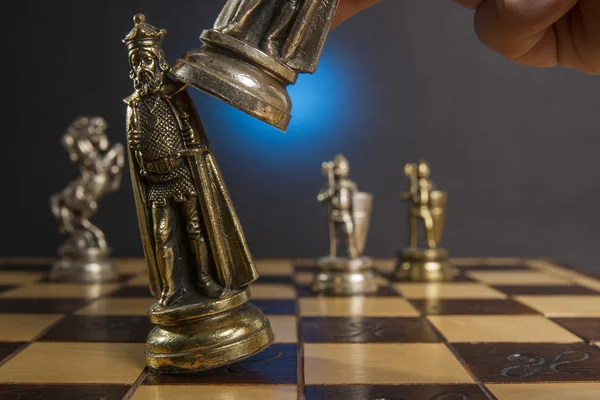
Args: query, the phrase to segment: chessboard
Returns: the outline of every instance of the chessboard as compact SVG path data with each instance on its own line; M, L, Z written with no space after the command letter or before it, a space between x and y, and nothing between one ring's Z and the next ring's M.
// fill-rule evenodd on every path
M315 260L257 260L260 278L251 286L252 300L269 317L276 336L275 343L261 353L230 366L191 375L160 375L145 369L144 342L152 326L145 315L154 300L150 295L143 259L117 259L120 281L109 284L52 283L46 278L52 259L1 259L0 264L0 399L104 399L162 399L251 400L255 399L362 400L475 400L486 399L511 400L600 400L600 278L548 260L496 259L453 259L460 272L452 283L394 283L388 279L394 267L394 260L376 260L381 286L373 296L322 297L312 294L309 288Z

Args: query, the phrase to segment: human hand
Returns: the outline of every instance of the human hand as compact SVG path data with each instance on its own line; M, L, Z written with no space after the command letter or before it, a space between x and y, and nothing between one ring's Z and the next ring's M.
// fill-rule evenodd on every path
M379 0L340 0L339 6L333 21L331 29L335 28L337 26L347 19L361 11L379 2Z

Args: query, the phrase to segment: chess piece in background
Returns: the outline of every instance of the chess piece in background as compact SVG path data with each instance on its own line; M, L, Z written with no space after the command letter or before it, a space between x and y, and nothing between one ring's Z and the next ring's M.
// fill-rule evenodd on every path
M52 195L50 199L52 212L60 222L60 232L70 235L58 251L60 258L53 265L49 279L61 281L100 282L113 281L118 277L115 268L109 257L110 251L103 232L89 220L97 211L99 201L104 195L116 191L120 186L124 161L124 147L120 144L116 144L111 148L106 133L107 124L102 117L78 117L69 127L61 141L64 148L68 151L71 161L78 164L80 169L80 176L71 182L62 192Z
M330 251L329 255L318 260L317 265L319 269L315 276L312 286L313 291L318 293L348 295L370 293L377 290L377 285L371 259L363 256L363 252L369 227L373 199L371 194L359 191L357 185L349 179L349 162L343 155L337 155L333 161L322 163L322 169L324 174L328 179L327 183L316 199L321 203L327 204L330 241ZM338 250L340 246L339 235L343 238L346 255L338 255Z
M175 78L216 97L261 120L282 130L286 129L291 117L291 101L286 89L287 85L296 83L298 73L314 73L340 0L228 0L212 29L203 31L200 37L204 47L190 51L182 58L176 61L171 71Z
M260 309L247 302L250 296L248 285L258 277L238 219L218 168L199 116L184 84L170 79L166 74L169 68L162 49L162 39L167 32L146 23L144 15L135 15L135 26L125 38L135 91L127 100L127 132L129 148L129 159L143 247L148 268L151 292L158 300L149 312L150 319L156 325L149 335L146 344L146 359L149 367L160 372L183 372L210 369L248 357L266 348L274 339L269 322Z
M436 189L433 183L429 180L430 170L428 163L421 159L418 163L405 165L405 174L409 179L409 189L403 193L403 199L410 202L409 215L409 230L410 246L398 254L398 262L394 277L398 280L421 281L439 281L450 280L454 275L454 270L448 262L448 252L440 246L445 221L447 197L446 193ZM419 247L419 224L424 228L426 247Z

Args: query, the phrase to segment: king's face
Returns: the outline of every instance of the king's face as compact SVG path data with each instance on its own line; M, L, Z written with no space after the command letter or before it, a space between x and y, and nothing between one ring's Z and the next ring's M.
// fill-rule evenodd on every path
M155 93L159 90L162 84L162 72L158 66L158 60L156 55L151 51L144 49L133 50L130 59L130 64L132 69L131 74L134 83L134 87L141 96L151 93Z

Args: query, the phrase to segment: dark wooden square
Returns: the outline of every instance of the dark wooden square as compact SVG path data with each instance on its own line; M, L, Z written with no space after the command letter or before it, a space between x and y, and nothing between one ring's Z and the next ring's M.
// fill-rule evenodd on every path
M273 385L280 384L297 384L297 347L293 344L273 344L262 352L242 361L228 366L193 374L173 375L158 374L151 371L143 382L144 385L172 385L233 384L269 384Z
M109 316L73 315L65 318L60 321L39 339L40 341L95 342L145 342L148 334L153 327L147 316Z
M466 300L462 299L411 299L410 302L420 311L428 315L451 314L463 315L474 314L481 314L485 315L492 314L538 314L538 312L518 302L509 299L505 300L501 299L470 299Z
M599 295L600 293L591 289L582 286L574 285L494 285L493 288L509 295Z
M293 282L292 276L288 275L287 276L281 275L283 276L271 275L260 275L256 283L273 284L292 284Z
M600 342L600 318L552 318L553 321L564 327L587 341Z
M318 271L318 267L316 265L312 265L308 266L309 265L304 265L302 266L294 266L295 271L296 273L300 273L307 272L314 273Z
M110 294L110 297L153 297L148 286L126 286Z
M24 345L27 342L0 342L0 361L12 354L12 353L20 347Z
M402 296L391 286L385 285L380 285L377 291L373 293L366 294L363 296L372 297L398 297ZM296 288L298 297L318 297L323 295L316 293L314 293L309 286L299 285Z
M249 301L262 310L264 314L271 315L295 315L297 305L295 300L256 300L252 299Z
M0 285L0 293L4 291L6 291L14 288L18 286L16 285Z
M2 264L0 267L0 271L26 272L49 272L51 268L51 264Z
M417 318L395 318L373 317L309 317L301 319L301 333L303 341L321 343L365 343L388 342L408 343L427 342L439 342L440 340L427 321Z
M473 372L481 381L489 383L519 383L581 381L600 381L600 348L583 343L481 343L477 344L465 343L452 344Z
M89 303L91 299L67 299L45 298L2 298L0 301L0 313L54 313L58 314L70 313L80 308Z
M370 399L393 400L487 400L488 398L477 385L439 385L430 384L426 385L344 385L322 386L305 386L306 400L361 400Z
M14 384L0 384L0 400L28 400L32 399L49 400L120 400L126 394L130 387L126 385L83 384L75 384L71 385L61 384L52 385Z

